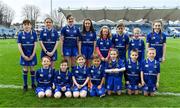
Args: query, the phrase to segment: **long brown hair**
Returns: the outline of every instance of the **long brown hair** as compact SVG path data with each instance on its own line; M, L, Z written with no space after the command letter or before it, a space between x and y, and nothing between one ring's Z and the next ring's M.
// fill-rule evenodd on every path
M103 29L107 29L108 31L107 39L108 38L112 37L111 36L111 32L108 26L102 26L99 33L99 37L102 38L103 38L103 34L102 33Z

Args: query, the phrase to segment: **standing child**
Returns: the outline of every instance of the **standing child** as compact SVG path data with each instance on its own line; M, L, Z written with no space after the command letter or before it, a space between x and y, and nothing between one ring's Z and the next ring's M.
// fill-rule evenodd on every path
M78 55L76 58L77 66L74 66L72 69L72 77L74 86L73 91L73 95L76 99L77 98L80 96L81 98L85 98L87 95L87 93L88 89L87 84L89 80L89 75L87 67L85 65L85 57L81 55Z
M32 85L31 85L33 90L34 88L35 90L35 86L36 87L34 82L35 78L35 74L34 67L37 63L36 51L37 37L36 32L35 32L31 30L32 26L30 21L28 20L24 20L23 23L23 31L18 34L18 40L17 38L18 48L19 50L21 55L20 62L20 63L23 67L23 79L24 83L23 90L26 91L28 90L28 83L27 85L28 76L27 78L28 72L28 68L30 68L31 77Z
M107 90L109 96L110 94L111 96L112 92L118 93L116 94L121 95L122 85L122 81L123 73L126 69L125 70L125 66L122 60L120 59L118 59L118 50L116 49L111 49L110 52L110 58L109 62L107 66L107 70L106 68L105 71L107 74L107 80L106 78L107 82L106 80L107 84Z
M72 81L72 77L70 71L68 69L68 62L65 58L64 60L62 60L60 64L60 68L59 70L55 72L54 77L54 79L55 89L56 87L54 97L56 98L60 98L62 94L63 91L65 95L65 96L69 98L72 97L71 89Z
M74 66L75 64L75 58L78 54L78 46L79 36L81 35L79 30L74 24L74 19L72 15L67 15L67 17L66 17L68 25L62 28L61 33L61 52L65 59L67 59L70 65L70 68Z
M107 26L103 26L102 28L101 26L100 32L100 36L98 37L100 37L97 41L96 46L96 50L98 54L101 59L101 63L104 68L106 62L108 61L109 57L109 52L112 46L112 43L110 37L111 37L111 33L108 27Z
M141 82L143 87L144 93L145 96L151 95L149 96L154 96L154 93L159 86L160 70L160 64L156 59L155 61L156 52L155 48L148 48L147 55L147 60L144 60L142 63L141 78Z
M137 95L139 91L138 92L138 87L140 84L140 62L138 60L138 50L136 49L132 49L130 53L130 58L127 60L126 65L126 69L127 81L126 79L127 89L129 91L127 91L129 95L134 94L136 94Z
M42 68L38 69L36 72L36 78L37 84L36 93L40 99L41 98L42 98L46 96L46 97L50 97L52 96L52 92L53 78L53 74L54 72L50 66L51 66L51 58L48 56L44 56L42 59Z
M118 24L116 28L117 32L117 33L112 36L112 43L114 48L118 49L120 59L125 63L126 61L126 52L128 48L129 40L129 38L127 34L125 32L124 34L125 27L123 23L119 23L121 24Z
M100 66L101 60L99 57L100 56L94 56L92 63L92 65L89 69L90 75L91 76L90 79L90 86L91 84L90 89L90 96L98 96L102 97L105 96L105 88L104 84L105 78L104 66L103 68L101 64Z
M138 62L142 62L143 59L144 61L145 51L145 45L143 40L139 38L141 37L139 37L140 35L141 30L138 28L134 28L133 30L134 36L133 34L133 38L134 39L130 40L128 50L128 55L130 58L132 48L133 49L137 49L138 51Z
M53 20L50 18L46 18L44 21L46 28L43 29L40 33L40 37L39 39L41 48L42 48L41 54L41 58L45 56L49 56L50 57L52 61L51 62L51 66L53 69L54 71L55 66L54 68L54 63L57 59L57 50L59 39L58 33L53 27Z
M167 34L163 33L162 28L162 22L160 20L157 20L153 21L152 29L153 27L152 33L148 34L147 37L147 41L146 39L147 43L147 48L153 47L154 49L155 47L157 53L156 54L155 60L156 59L158 61L163 62L165 61L166 49L166 35Z
M79 49L82 55L84 55L86 59L86 64L89 68L91 61L91 60L94 54L95 54L96 40L96 32L94 30L91 19L85 19L83 22L83 28L80 38L79 47L80 47Z

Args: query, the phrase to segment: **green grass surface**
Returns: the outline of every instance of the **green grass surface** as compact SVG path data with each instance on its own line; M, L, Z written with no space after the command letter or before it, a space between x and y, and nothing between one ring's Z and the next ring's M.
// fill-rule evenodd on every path
M59 99L48 98L43 99L39 99L35 96L34 91L33 91L29 89L29 91L25 93L20 89L6 88L0 88L0 106L6 106L13 107L11 106L21 107L19 106L26 107L61 107L88 107L92 106L101 107L121 107L119 106L126 107L137 107L141 106L158 107L171 107L180 106L180 97L176 96L162 96L158 95L154 97L145 97L140 95L136 96L128 96L124 94L121 96L105 96L107 97L101 99L97 97L89 97L85 99L72 99L74 98L69 99L65 98ZM0 40L0 86L1 84L10 85L16 85L21 86L22 84L22 71L21 73L22 68L19 64L19 60L20 56L17 45L16 40L12 39L8 40ZM180 85L179 87L180 81L180 39L167 39L167 55L166 62L161 65L161 71L159 92L171 92L180 93ZM38 64L35 68L37 69L41 66L40 61L40 48L38 43L37 55L38 59ZM59 62L60 56L56 65L56 70L59 66ZM59 51L61 50L59 48L58 50L58 55L60 55ZM30 82L30 77L29 79L29 84Z

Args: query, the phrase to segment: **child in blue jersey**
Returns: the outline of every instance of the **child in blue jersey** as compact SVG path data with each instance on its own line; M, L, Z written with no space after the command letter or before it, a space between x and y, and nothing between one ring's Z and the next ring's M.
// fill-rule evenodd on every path
M92 63L92 65L89 69L90 77L90 86L91 84L90 89L90 96L98 96L102 97L105 96L105 87L104 83L105 81L105 77L104 66L103 68L101 64L100 66L101 61L99 57L100 56L95 55L97 56L94 56Z
M136 49L132 49L130 53L130 58L127 60L126 65L126 73L125 73L127 76L126 85L127 83L127 92L129 95L133 94L137 95L139 93L138 88L140 87L138 87L140 84L140 70L141 72L140 68L141 62L138 61L138 50Z
M23 31L18 34L18 40L17 38L18 48L19 49L21 56L20 61L20 65L24 66L23 67L23 82L24 80L23 90L26 91L28 90L28 86L27 82L28 78L28 68L30 68L31 77L32 85L31 85L33 90L34 88L35 90L35 86L36 88L34 81L35 83L35 72L34 67L37 63L36 51L37 37L36 32L35 32L31 30L32 26L30 21L28 20L24 20L23 23Z
M107 26L103 26L102 28L101 26L100 33L99 37L100 37L97 41L96 46L96 50L98 54L101 59L101 63L103 67L104 67L109 58L109 54L110 50L112 47L112 43L111 38L110 40L111 34L110 30Z
M121 95L122 85L122 81L123 73L126 69L125 70L125 66L122 60L120 59L118 59L118 50L116 49L111 49L110 52L110 59L106 67L105 71L107 78L106 76L107 80L106 78L107 82L106 80L107 84L107 92L109 96L110 94L111 96L112 92L119 94L117 95Z
M76 58L77 66L75 66L72 68L72 72L73 86L74 84L73 89L73 97L78 98L80 96L81 98L85 98L87 95L87 93L88 89L87 84L89 80L90 75L89 74L88 69L85 64L85 57L81 55L78 55Z
M155 47L157 53L156 54L155 60L156 59L158 61L163 62L165 61L166 49L166 35L167 34L163 33L162 28L162 22L159 20L155 20L153 23L152 27L153 29L152 33L149 33L147 36L146 42L147 44L147 48L153 47L154 49Z
M85 19L83 22L83 29L81 33L80 40L79 45L80 43L79 47L80 47L79 49L82 55L84 55L86 59L86 64L89 68L91 61L91 60L94 54L95 54L96 40L96 32L94 30L91 19Z
M80 35L81 35L79 30L78 28L74 26L74 19L72 15L67 15L67 17L66 17L68 25L62 28L61 33L61 54L63 55L65 59L67 59L70 65L70 67L75 65L75 58L78 54L78 43Z
M132 40L130 40L128 50L128 55L130 58L131 53L130 53L132 49L137 49L138 51L138 62L142 62L143 59L144 61L145 53L145 45L143 40L139 38L141 37L139 37L140 35L141 30L138 28L134 28L133 31L134 34Z
M42 48L41 54L41 58L45 56L49 56L51 59L51 66L54 70L54 63L57 59L57 49L59 41L59 38L58 33L53 27L53 20L50 18L46 18L44 21L46 27L44 28L43 29L40 33L40 37L39 39L41 48Z
M36 72L36 80L37 84L36 93L39 98L42 98L46 96L46 97L50 97L52 96L52 92L53 80L54 72L52 68L50 67L51 65L51 58L48 56L44 56L42 59L42 68L38 69Z
M145 60L142 62L141 77L141 82L143 87L144 95L146 96L151 95L149 96L154 96L154 93L159 86L160 70L160 64L156 59L155 61L156 52L155 48L148 48L147 55L147 60Z
M117 25L116 29L117 33L115 34L113 34L112 39L112 43L114 48L118 49L120 59L123 60L124 64L126 61L126 52L128 48L129 40L129 38L127 34L125 32L124 34L125 27L123 23L121 23Z
M59 98L63 95L61 94L64 93L66 97L70 98L71 97L72 97L71 89L72 83L72 77L70 71L68 69L68 61L65 59L61 61L60 65L60 69L54 73L54 77L55 91L54 96L55 98Z

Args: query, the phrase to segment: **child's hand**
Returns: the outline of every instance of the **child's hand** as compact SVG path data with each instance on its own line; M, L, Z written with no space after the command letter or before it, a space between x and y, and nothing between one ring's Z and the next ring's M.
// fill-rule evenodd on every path
M55 89L55 85L54 82L52 88Z
M30 58L27 56L22 57L27 61L30 61Z
M34 56L32 55L28 58L31 60L32 60Z
M98 87L96 88L101 89L102 87L102 85L98 85Z
M105 58L103 57L100 59L103 61L105 61Z
M108 61L108 57L107 58L106 56L105 61Z
M49 56L52 57L54 53L52 51L51 53L50 51Z
M78 84L77 86L79 90L80 88L81 90L82 86Z
M165 57L163 55L162 60L162 62L165 62Z
M143 81L141 81L141 85L144 86L145 84L145 82Z
M138 86L141 87L142 87L141 83L139 83Z
M65 86L63 87L62 88L63 93L65 90L66 92L66 86Z
M157 82L156 85L157 89L159 86L159 82Z

